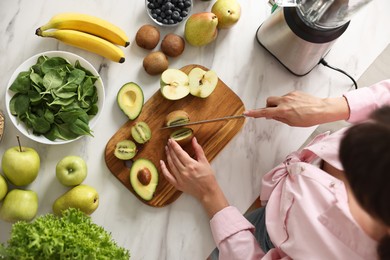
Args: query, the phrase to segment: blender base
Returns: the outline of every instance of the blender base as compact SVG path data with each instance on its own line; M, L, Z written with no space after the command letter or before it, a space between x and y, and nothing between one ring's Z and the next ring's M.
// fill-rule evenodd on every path
M305 24L298 15L295 7L286 7L278 9L265 21L261 24L256 33L256 38L260 45L279 61L288 71L297 76L303 76L307 74L318 65L320 61L329 51L331 47L336 40L348 27L349 23L337 28L326 30L313 29Z

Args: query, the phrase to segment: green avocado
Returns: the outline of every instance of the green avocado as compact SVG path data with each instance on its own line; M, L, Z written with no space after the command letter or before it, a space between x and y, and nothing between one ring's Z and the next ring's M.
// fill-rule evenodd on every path
M158 172L155 166L150 160L141 158L133 162L132 166L130 170L130 182L135 192L144 200L148 201L152 199L157 187L158 183Z
M144 97L143 92L140 86L133 82L129 82L122 86L118 92L117 97L117 102L121 110L128 116L130 120L133 120L137 118L141 112L144 102Z

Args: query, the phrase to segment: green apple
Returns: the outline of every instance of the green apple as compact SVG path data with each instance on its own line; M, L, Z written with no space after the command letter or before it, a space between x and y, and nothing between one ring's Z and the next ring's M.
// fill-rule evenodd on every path
M35 191L29 190L13 189L7 194L0 209L0 218L7 222L26 221L30 221L36 216L38 208L38 197Z
M186 41L190 44L194 46L203 46L208 44L214 41L218 35L218 31L217 27L218 23L218 19L216 15L210 12L203 12L199 13L196 13L190 16L187 20L185 26L185 31L184 33Z
M70 208L77 208L84 212L85 214L89 215L93 213L97 208L99 204L99 197L98 193L95 188L84 184L82 184L72 188L72 189L68 191L55 200L52 208L55 215L60 215L63 210Z
M8 187L7 183L5 179L1 174L0 176L0 201L5 197L8 191Z
M206 71L200 68L193 68L188 75L189 79L190 93L195 96L199 97L204 98L208 97L214 90L217 85L218 81L218 77L214 70L210 70Z
M237 23L240 18L241 14L241 9L240 5L237 0L217 0L213 5L211 11L213 13L218 17L218 29L226 29L231 27L235 24Z
M5 175L9 181L13 184L17 186L22 186L27 185L34 181L38 174L40 167L40 158L37 152L32 148L20 146L10 147L3 155L2 160L2 168Z
M56 176L57 178L60 182L61 183L66 186L73 186L81 184L85 179L87 175L87 166L83 158L82 158L78 156L74 156L70 155L72 156L67 156L62 159L57 163L56 168Z
M160 90L162 94L166 99L173 100L177 100L183 98L189 94L190 93L189 84L189 79L187 74L182 71L178 69L167 69L161 74L160 83Z

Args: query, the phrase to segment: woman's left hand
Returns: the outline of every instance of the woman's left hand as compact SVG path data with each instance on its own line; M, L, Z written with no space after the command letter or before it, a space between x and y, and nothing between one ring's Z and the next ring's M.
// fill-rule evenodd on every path
M211 217L218 211L229 205L217 182L213 171L206 157L202 148L197 142L196 138L192 138L192 144L195 154L195 158L192 158L176 141L169 139L166 147L167 163L169 167L169 171L164 161L160 161L162 172L166 179L177 189L193 196L201 202Z

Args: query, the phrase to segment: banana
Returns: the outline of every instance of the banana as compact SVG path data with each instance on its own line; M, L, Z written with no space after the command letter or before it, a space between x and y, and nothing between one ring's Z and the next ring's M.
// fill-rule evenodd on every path
M121 46L126 47L130 44L129 40L126 34L122 29L111 23L107 21L97 17L89 15L77 13L61 13L52 17L50 21L36 30L43 31L51 29L65 29L76 30L92 34L99 37L103 38L113 43Z
M108 41L102 38L86 33L74 30L60 29L62 30L37 31L36 33L38 36L54 38L66 44L86 50L100 55L113 61L121 63L125 62L125 56L123 52L119 47Z

